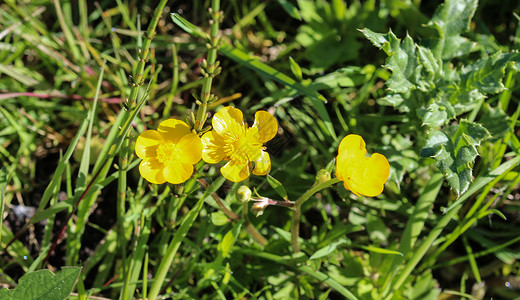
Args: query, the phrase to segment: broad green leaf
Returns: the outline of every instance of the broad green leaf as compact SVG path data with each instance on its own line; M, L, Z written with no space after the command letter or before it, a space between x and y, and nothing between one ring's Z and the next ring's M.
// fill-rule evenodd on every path
M284 187L278 180L271 176L272 175L267 174L267 178L266 176L267 181L269 184L282 199L289 201L287 194L287 193Z
M490 132L492 141L495 141L504 137L510 129L510 126L508 122L509 116L501 110L497 108L493 108L486 104L486 109L479 122Z
M60 271L59 271L54 274L49 270L40 270L27 273L20 278L18 285L15 289L11 290L4 289L0 290L0 298L7 300L15 300L22 299L26 300L47 299L54 299L58 300L67 298L72 291L80 273L81 269L80 267L65 267Z
M427 25L437 31L439 37L436 39L432 39L434 44L433 48L437 57L442 56L443 59L448 59L468 53L473 47L469 41L459 35L469 30L470 21L474 14L479 0L447 0L439 6L431 20Z
M496 53L495 55L481 59L471 65L464 67L462 71L460 87L464 90L469 91L476 89L482 93L498 93L504 90L504 86L502 82L505 73L505 69L508 65L520 62L520 53L516 52L510 53Z
M381 34L373 32L366 28L360 31L377 47L383 50L388 56L385 67L392 71L392 75L387 82L388 87L391 92L398 93L403 93L413 89L417 88L415 80L419 78L418 74L420 73L421 67L418 63L415 51L415 45L410 36L406 37L402 43L391 30L388 34Z
M484 139L489 138L489 133L482 125L465 120L461 120L460 124L447 127L442 131L433 131L429 134L429 138L425 146L421 151L421 156L426 157L433 157L436 161L436 165L443 173L446 179L454 191L459 195L466 191L472 179L472 165L478 153L477 148Z
M433 102L432 104L425 107L417 110L417 113L422 120L424 125L434 128L440 127L448 122L455 114L452 113L453 109L449 103L439 103Z

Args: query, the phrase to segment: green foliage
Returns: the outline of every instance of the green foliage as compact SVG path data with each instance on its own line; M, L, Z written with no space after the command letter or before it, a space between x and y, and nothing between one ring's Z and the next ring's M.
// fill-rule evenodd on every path
M20 278L18 286L15 289L11 290L4 289L0 290L0 297L3 299L25 299L29 300L44 299L66 299L73 289L81 271L81 267L66 267L61 270L53 274L50 270L40 270L27 273L22 277Z
M339 0L215 1L100 1L5 1L0 4L0 195L1 202L0 249L0 299L26 299L20 293L61 291L45 298L176 299L433 299L457 296L474 299L520 298L518 290L504 287L506 282L517 282L520 268L518 202L520 181L519 98L519 55L520 38L518 1L448 0L440 5L426 1L343 1ZM220 175L221 164L196 163L192 178L180 185L151 185L138 174L140 159L133 153L137 136L168 118L192 121L206 115L205 131L214 113L227 104L240 108L250 126L258 109L270 112L278 122L277 136L265 145L272 162L269 176L252 176L240 183L230 182ZM369 154L380 153L387 157L392 171L382 194L373 198L354 196L334 175L339 140L350 133L363 135ZM251 200L245 204L236 195L241 185L255 192ZM206 110L197 114L200 100L208 99Z
M391 106L409 115L410 120L415 120L416 124L425 128L424 146L420 153L424 157L433 157L436 161L436 165L445 175L446 179L457 195L466 191L472 179L472 166L478 154L476 147L490 136L486 128L477 123L460 119L460 116L475 108L487 95L500 93L505 89L503 82L506 68L520 62L520 53L497 53L480 59L473 63L456 68L452 61L456 58L464 57L474 51L473 43L460 35L469 30L469 24L477 5L477 1L458 1L452 0L440 6L427 26L434 29L425 39L424 45L418 45L408 35L401 42L392 31L386 34L379 34L365 28L361 31L375 46L383 50L388 56L385 67L393 72L387 82L389 93L379 103ZM461 124L449 124L454 120L459 120Z

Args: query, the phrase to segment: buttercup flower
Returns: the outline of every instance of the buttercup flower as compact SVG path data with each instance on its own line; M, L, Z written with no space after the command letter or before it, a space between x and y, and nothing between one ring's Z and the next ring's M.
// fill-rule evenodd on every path
M188 125L182 121L174 119L169 119L160 123L157 130L148 130L140 134L136 142L135 151L138 157L143 159L139 166L140 174L148 181L152 183L159 184L166 182L177 184L185 182L193 174L193 165L200 161L202 154L202 143L200 138L197 134L193 133Z
M375 152L371 157L366 157L367 150L365 142L362 137L358 135L350 134L343 138L339 146L336 164L336 177L344 183L345 188L357 195L363 195L373 197L382 193L385 183L388 179L390 171L390 167L387 158L381 154Z
M251 172L256 175L266 175L270 170L271 164L269 154L265 151L264 143L270 140L275 136L278 129L278 125L274 117L265 111L260 111L256 112L254 125L248 128L244 121L242 112L238 109L229 106L222 109L213 116L212 121L212 125L214 130L206 133L202 137L203 148L202 159L208 163L217 163L223 160L229 160L220 170L223 176L227 179L234 182L238 182L247 178Z

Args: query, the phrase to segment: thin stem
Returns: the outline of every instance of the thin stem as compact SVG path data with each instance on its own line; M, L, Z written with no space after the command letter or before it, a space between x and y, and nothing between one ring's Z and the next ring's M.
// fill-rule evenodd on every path
M162 14L164 8L168 0L161 0L154 12L154 15L147 29L144 43L142 49L139 49L139 55L137 64L134 70L134 81L131 88L130 95L129 99L131 103L130 106L133 107L137 100L137 95L139 88L143 83L144 77L143 79L145 65L149 58L149 53L152 40L155 36L155 31L158 23Z
M317 184L313 186L309 189L301 196L297 199L295 204L294 209L292 220L291 233L291 240L293 248L293 252L297 254L300 250L300 247L298 239L299 237L299 226L301 214L301 206L313 195L317 192L323 189L327 188L336 183L340 182L340 179L334 178L327 181Z
M268 240L250 223L248 219L244 217L246 229L252 238L261 245L264 246L267 244ZM230 220L234 221L238 221L242 218L240 216L234 212L230 210L225 206L220 198L216 193L212 193L211 196L216 202L224 213ZM199 181L205 188L209 188L209 184L203 179L199 179ZM245 205L243 210L247 211Z
M210 36L208 53L206 61L204 64L206 73L203 82L200 98L200 103L197 110L194 128L197 131L201 131L207 118L207 110L209 102L211 98L211 89L213 77L216 75L217 70L217 66L216 62L219 39L218 33L221 14L220 9L220 0L212 0L212 6L210 10L211 19Z

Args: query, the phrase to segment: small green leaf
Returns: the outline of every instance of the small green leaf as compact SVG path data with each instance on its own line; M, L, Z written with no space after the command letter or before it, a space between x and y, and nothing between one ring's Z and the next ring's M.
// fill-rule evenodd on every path
M4 289L0 290L0 299L11 300L23 299L25 300L48 299L54 299L58 300L67 298L73 289L80 273L81 269L80 267L65 267L60 271L59 271L54 274L49 270L40 270L27 273L20 278L18 285L15 289L11 290Z
M277 0L277 1L287 13L287 14L293 18L298 20L302 20L302 18L298 9L291 3L286 0Z
M282 199L289 201L286 190L285 189L281 183L273 177L271 175L267 174L267 181L269 184Z
M303 78L302 71L299 65L296 63L292 57L289 57L290 67L293 74L296 78L297 80L301 81Z
M63 210L72 208L72 204L68 203L69 202L61 201L63 202L59 202L44 210L40 213L32 218L31 221L32 223L36 223L41 221L42 220L50 217L55 215Z
M370 252L378 253L382 254L397 255L403 256L403 254L397 251L381 248L374 246L367 246L355 244L352 244L353 247L361 248Z
M224 258L226 258L235 242L239 234L241 229L242 223L238 223L234 225L232 229L228 231L221 241L217 247L217 249L219 252L219 257Z
M491 209L484 211L480 213L479 213L478 217L479 219L489 215L492 214L496 214L504 220L507 220L506 216L503 213L496 209Z
M335 251L338 246L349 243L347 239L342 239L334 243L328 245L316 251L309 259L311 260L320 258L328 255Z
M194 36L202 38L207 38L207 35L199 28L180 16L179 14L175 13L171 13L171 17L174 23L176 24L188 33Z
M216 226L222 226L228 223L229 222L229 218L226 215L221 212L213 212L215 213L211 213L211 219L212 223Z

